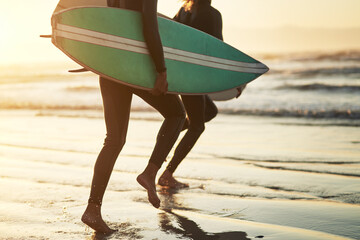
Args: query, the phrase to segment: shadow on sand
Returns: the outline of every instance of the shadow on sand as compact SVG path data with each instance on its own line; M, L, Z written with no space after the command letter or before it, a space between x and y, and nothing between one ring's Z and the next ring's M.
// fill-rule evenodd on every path
M177 190L165 189L164 187L160 192L164 212L159 213L159 223L162 231L168 234L172 234L181 239L206 240L252 240L249 238L247 238L247 233L239 231L226 232L216 233L209 233L202 230L197 223L183 216L173 213L171 209L186 209L183 205L176 197Z
M180 210L193 211L193 210L185 207L181 201L175 196L178 191L164 188L159 192L161 199L163 212L158 213L159 228L158 230L169 236L169 239L181 239L204 240L252 240L247 237L247 233L240 231L235 231L215 233L206 232L194 221L173 212L173 210ZM116 223L110 223L109 225L112 229L116 229L118 230L110 235L95 233L89 238L86 240L101 240L124 239L132 240L141 239L148 239L143 232L145 230L137 224L128 222L118 224ZM255 238L261 238L261 236Z

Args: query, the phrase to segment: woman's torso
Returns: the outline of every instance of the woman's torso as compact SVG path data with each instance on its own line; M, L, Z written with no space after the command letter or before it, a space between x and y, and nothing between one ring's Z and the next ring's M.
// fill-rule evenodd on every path
M174 19L179 22L197 29L207 33L222 40L223 39L222 34L222 18L220 12L211 6L210 2L207 0L200 0L197 7L192 9L191 11L186 11L184 7L182 7Z

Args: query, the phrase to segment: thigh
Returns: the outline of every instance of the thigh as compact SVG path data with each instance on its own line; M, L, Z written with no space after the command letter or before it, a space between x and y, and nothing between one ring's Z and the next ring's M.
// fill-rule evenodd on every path
M194 96L190 96L182 95L181 97L183 101L188 117L190 121L190 124L203 124L205 121L205 97L204 95Z
M101 93L103 101L104 114L107 132L107 136L121 136L125 138L127 131L128 124L131 104L132 94L129 88L123 85L110 80L104 78L100 78L100 85Z
M137 89L133 89L133 93L140 97L146 102L158 111L162 116L166 118L171 117L185 117L185 112L184 107L180 98L178 95L171 94L167 94L158 96L153 95L147 91Z
M214 118L218 113L218 109L217 107L211 98L207 95L205 95L205 121L207 122Z

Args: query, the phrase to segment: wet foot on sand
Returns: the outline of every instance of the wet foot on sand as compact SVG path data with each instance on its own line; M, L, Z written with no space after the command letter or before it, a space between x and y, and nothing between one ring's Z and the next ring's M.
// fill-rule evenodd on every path
M146 189L148 195L148 199L151 204L156 208L159 208L160 206L160 200L157 195L156 190L155 181L148 176L144 173L142 173L137 177L137 181L140 185Z
M189 188L189 184L180 182L175 179L172 174L172 173L167 170L165 170L165 171L159 179L158 182L159 185L161 186L170 188L175 189Z
M103 233L101 234L109 235L115 232L116 232L116 230L109 228L107 225L103 220L101 216L100 210L100 206L98 205L93 204L89 204L87 208L81 218L82 222L94 230L98 233Z

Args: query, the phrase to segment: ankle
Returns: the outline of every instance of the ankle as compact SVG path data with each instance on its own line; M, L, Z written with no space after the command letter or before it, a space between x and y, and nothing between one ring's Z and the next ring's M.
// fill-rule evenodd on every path
M171 170L166 169L163 174L164 177L167 178L173 178L173 172L169 171Z
M88 203L87 208L86 207L85 213L95 214L101 216L101 206L100 204L92 203Z
M145 174L150 177L155 179L156 176L159 169L159 167L152 163L149 163L143 172L143 174Z

